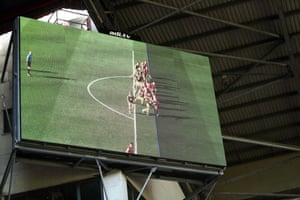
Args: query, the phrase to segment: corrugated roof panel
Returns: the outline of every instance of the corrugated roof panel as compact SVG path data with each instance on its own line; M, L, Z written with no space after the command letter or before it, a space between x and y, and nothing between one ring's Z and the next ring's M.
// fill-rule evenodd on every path
M280 78L286 75L284 74L273 74L275 75L263 76L249 76L245 75L241 77L238 81L234 82L234 85L230 88L229 93L231 89L232 90L242 90L240 91L254 90L258 88L259 88L260 85L257 85L257 82L261 82L263 84L270 84Z
M271 117L266 120L266 124L269 124L271 128L272 127L274 126L274 123L276 123L276 126L283 126L292 123L296 123L298 121L300 112L299 110L289 110L282 114Z
M259 140L263 140L272 142L276 142L285 141L289 139L292 139L300 135L298 131L300 130L299 125L293 125L295 126L289 125L292 127L284 126L283 127L276 130L270 131L265 134L258 134L254 136L251 137L251 138Z
M218 73L230 71L232 69L236 69L236 68L241 66L245 66L249 64L250 64L250 62L245 60L235 59L228 58L224 57L224 59L221 54L220 57L216 56L211 56L211 59L212 67L214 70L214 72Z
M120 18L121 25L123 25L123 30L130 29L130 31L134 31L138 28L139 28L156 20L160 19L165 16L171 13L173 11L172 10L160 7L147 4L138 4L135 6L130 6L117 11L118 19ZM147 29L145 28L141 30L145 31Z
M274 50L276 48L280 45L279 42L273 41L271 41L267 38L262 37L258 40L247 43L244 42L246 41L242 41L231 48L228 49L222 52L228 54L247 58L251 58L259 60L267 60L268 57ZM253 61L253 64L260 64L258 63L254 63ZM240 38L244 38L242 37L237 37Z
M220 115L222 119L226 119L226 121L223 120L224 123L229 122L235 121L239 119L244 119L253 117L274 112L276 112L284 110L288 110L292 108L297 107L299 104L298 100L300 99L295 95L291 95L284 98L278 98L273 100L263 101L247 105L246 103L243 107L238 107L230 109L223 111Z
M236 136L236 137L241 135L243 131L243 129L242 131L239 127L233 126L227 126L221 129L224 130L222 129L227 130L227 134L223 134L225 135Z
M159 3L163 4L167 6L170 6L178 8L182 8L188 6L190 7L188 8L192 8L198 5L200 3L198 3L194 0L183 0L177 1L163 0L159 0Z
M283 4L282 2L283 10L286 12L292 10L294 10L300 8L300 4L298 0L285 0Z
M247 102L255 101L258 97L262 98L264 97L273 96L286 93L288 91L296 91L295 83L293 79L289 78L291 79L279 79L278 81L270 82L269 84L261 85L251 90L250 89L243 91L239 91L227 93L224 93L222 96L218 97L218 105L220 108L230 106L237 104L241 104Z
M245 66L252 63L246 60L245 60L230 58L222 58L222 54L221 57L212 57L211 59L213 64L216 64L212 66L217 68L216 72L226 72L232 70L230 69L235 69L240 66Z
M251 132L258 132L262 130L266 129L267 120L263 120L261 121L252 121L245 123L234 124L229 126L230 127L226 126L228 128L235 128L237 131L235 136L238 137L244 137L244 136L247 132L247 130L251 130Z
M229 6L219 7L218 9L210 10L209 11L205 13L209 16L221 19L238 23L241 23L256 19L258 19L269 15L268 11L270 10L266 9L263 9L265 1L250 1L242 2L241 0L240 4L234 4L233 6ZM241 12L244 11L247 10L247 12Z
M270 37L268 36L254 32L248 31L249 30L237 29L239 30L233 29L229 29L228 31L224 32L214 33L214 35L211 34L206 36L205 39L208 40L211 38L218 41L222 41L224 43L219 42L219 44L225 44L222 46L216 46L211 48L212 50L210 51L216 51L219 49L223 49L230 48L236 46L240 46L244 44L249 44L257 41L261 41L266 39ZM237 42L240 41L242 42Z
M202 9L215 7L222 6L226 5L226 1L225 3L224 0L220 0L210 1L202 0L204 1L199 1L198 5L197 3L197 8Z
M293 15L287 16L286 19L288 32L292 34L293 37L294 33L299 33L300 29L299 24L300 16L295 14ZM299 11L300 13L300 10Z
M250 146L248 144L245 148L245 146L241 146L239 152L231 152L233 153L237 153L242 160L246 159L248 162L253 161L260 159L264 159L264 158L272 155L277 154L284 152L286 152L285 150L278 148L273 148L260 145L256 145L254 144ZM231 162L238 162L234 164L239 164L239 160L235 160Z
M172 41L177 41L178 39L186 37L186 29L182 23L180 22L183 22L179 20L173 23L171 22L166 24L162 24L148 28L142 31L151 31L152 33L156 33L157 37L158 37L155 41L155 43L164 45L164 43ZM171 46L175 46L173 45L168 45Z
M298 121L300 115L300 111L295 109L296 110L290 110L290 111L283 114L274 116L267 119L266 120L266 124L271 124L273 127L275 122L277 126L282 126L287 124L299 122Z

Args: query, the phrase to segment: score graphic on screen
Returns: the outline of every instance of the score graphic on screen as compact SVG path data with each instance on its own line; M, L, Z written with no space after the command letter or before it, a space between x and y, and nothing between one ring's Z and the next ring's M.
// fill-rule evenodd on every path
M70 145L83 148L92 148L124 153L126 152L161 158L222 166L226 166L225 158L208 57L206 57L158 46L116 37L47 23L21 17L20 22L20 124L20 134L21 140L25 140L63 145ZM26 61L28 51L32 51L32 60L29 75ZM131 142L132 146L127 149Z

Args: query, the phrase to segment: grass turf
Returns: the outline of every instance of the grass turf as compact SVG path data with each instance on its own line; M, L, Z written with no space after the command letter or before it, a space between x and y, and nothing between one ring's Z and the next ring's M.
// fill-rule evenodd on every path
M138 153L146 155L220 165L225 165L224 153L213 92L211 76L207 58L164 48L139 42L112 37L91 32L86 32L71 28L39 22L22 17L21 24L21 60L25 59L21 66L21 116L22 138L32 140L125 152L126 145L134 139L134 129L132 116L125 117L108 109L94 100L88 92L87 87L91 82L95 81L90 87L91 94L99 101L125 115L128 111L126 97L132 86L132 78L128 78L133 72L133 64L139 61L148 60L153 80L157 82L158 94L160 105L160 116L157 120L154 116L146 116L141 113L142 105L137 105L137 112L136 116ZM32 74L31 78L26 76L26 67L25 58L29 50L33 51Z

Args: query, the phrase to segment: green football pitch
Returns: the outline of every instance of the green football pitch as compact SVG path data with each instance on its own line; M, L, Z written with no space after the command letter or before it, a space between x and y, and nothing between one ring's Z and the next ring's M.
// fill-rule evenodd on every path
M37 141L124 152L129 142L136 142L137 154L226 166L225 159L208 59L204 57L144 43L75 29L58 25L54 25L25 18L21 18L20 33L20 52L21 60L20 73L21 103L21 133L22 139ZM160 103L160 116L156 117L153 112L148 116L142 113L143 105L136 104L136 112L128 115L128 107L126 97L133 85L132 77L134 64L144 60L148 62L152 80L156 82L158 99ZM27 76L27 68L25 60L28 51L32 51L33 58L31 72L31 76Z

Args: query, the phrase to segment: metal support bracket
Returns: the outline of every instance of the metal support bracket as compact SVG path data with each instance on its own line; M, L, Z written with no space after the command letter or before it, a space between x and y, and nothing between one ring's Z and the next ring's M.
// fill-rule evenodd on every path
M13 175L13 169L15 161L16 155L16 150L13 150L10 155L10 157L7 164L6 168L3 175L2 180L0 184L0 197L3 196L4 196L4 187L7 181L9 174L10 174L9 188L8 195L8 200L10 200L11 190Z
M184 199L185 200L192 200L195 196L201 194L199 193L203 193L203 191L208 190L208 192L207 192L205 200L207 200L211 194L217 183L218 179L219 178L215 178L209 182L208 183L203 185L204 186L201 186L197 189Z
M157 169L157 167L153 167L152 169L151 167L151 170L141 190L142 191L140 191L138 196L136 200L139 200L143 193L146 187L150 180L152 175Z
M100 162L97 158L96 161L99 172L100 176L100 180L102 185L105 197L106 200L108 200L108 196L104 181L104 179L102 169L102 165L101 167Z

